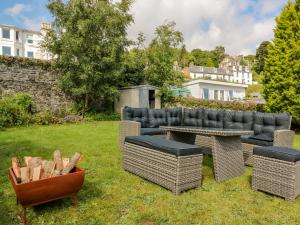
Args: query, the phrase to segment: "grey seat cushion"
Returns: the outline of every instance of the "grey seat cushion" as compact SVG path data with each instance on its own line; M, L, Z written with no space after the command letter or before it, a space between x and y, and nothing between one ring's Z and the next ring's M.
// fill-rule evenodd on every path
M263 134L258 134L260 135L245 136L241 136L241 139L242 143L253 144L251 145L266 146L273 146L273 138L270 138L270 136L268 133L267 135Z
M143 136L129 136L125 138L125 142L131 143L137 145L152 149L170 154L177 156L184 156L197 154L201 154L202 152L200 148L198 146L167 140L152 136L145 135Z
M223 110L215 110L205 109L204 112L203 127L218 128L223 128L223 124L224 112Z
M274 136L274 132L275 130L284 129L289 129L290 123L290 115L287 113L267 113L255 112L254 115L254 125L253 130L254 128L254 134L266 133L270 133L273 137Z
M271 146L273 147L255 147L253 150L253 154L256 155L272 158L290 162L298 162L300 159L300 151L294 149L283 147Z
M169 108L171 109L166 109L167 117L167 125L170 126L178 126L182 125L182 108Z
M167 125L167 116L166 109L150 109L148 110L149 120L149 128L158 128L159 126L163 126Z
M183 121L182 125L184 126L188 126L201 127L203 126L203 109L192 109L184 108L183 117Z
M254 113L252 112L248 112L230 111L225 111L224 114L224 128L227 129L231 129L248 130L252 130L253 126L254 117Z
M142 128L150 126L147 124L149 123L148 118L148 109L146 108L137 108L127 107L127 106L123 108L123 120L129 120L139 122L141 123L141 126Z
M141 128L141 135L163 135L167 133L159 128Z

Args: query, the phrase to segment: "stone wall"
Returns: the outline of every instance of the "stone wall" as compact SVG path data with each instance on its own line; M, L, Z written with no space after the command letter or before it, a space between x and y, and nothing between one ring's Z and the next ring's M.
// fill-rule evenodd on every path
M0 61L0 92L26 92L32 94L34 100L36 105L36 111L39 111L43 109L48 109L55 112L60 110L65 109L70 106L71 102L69 98L60 90L57 84L57 74L53 73L46 69L41 66L34 66L32 65L24 67L23 65L16 63L10 64L4 63Z

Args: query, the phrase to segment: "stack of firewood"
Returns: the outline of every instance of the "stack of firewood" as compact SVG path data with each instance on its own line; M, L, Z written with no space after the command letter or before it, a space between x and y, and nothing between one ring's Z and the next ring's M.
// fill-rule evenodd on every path
M24 156L24 162L21 167L20 161L16 157L12 158L12 168L15 175L18 183L25 183L30 182L57 176L64 175L68 174L76 165L79 160L80 160L81 154L77 152L70 158L62 157L60 150L56 150L53 154L53 161L44 160L40 157Z

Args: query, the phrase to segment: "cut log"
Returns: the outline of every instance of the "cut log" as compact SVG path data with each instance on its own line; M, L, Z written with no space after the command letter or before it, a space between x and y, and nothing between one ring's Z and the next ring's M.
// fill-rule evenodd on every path
M30 180L34 180L33 179L34 168L35 168L41 165L42 163L42 158L40 157L32 157L32 158L29 162L28 168L29 166L29 172Z
M28 168L29 167L31 166L32 158L31 156L25 156L24 159L25 164Z
M43 161L42 168L43 166L43 174L42 178L47 178L51 177L51 173L52 173L55 167L55 163L52 161L45 161L47 160Z
M31 163L32 167L35 167L33 168L40 166L42 163L42 158L40 157L33 157Z
M81 156L81 154L77 152L76 152L70 160L70 161L64 168L62 172L62 175L68 174L76 165L79 160Z
M65 168L70 161L70 159L68 158L64 158L62 159L63 163L63 168Z
M22 167L21 169L20 167L21 175L21 181L22 183L26 183L30 181L29 176L29 171L28 167Z
M33 176L32 181L36 181L40 179L41 175L41 171L42 167L40 164L38 167L34 167L33 170Z
M21 182L21 177L20 164L17 158L13 157L15 158L12 158L12 168L15 175L18 183Z
M62 171L63 169L63 164L61 152L59 150L55 150L57 151L54 151L54 161L56 165L56 170Z

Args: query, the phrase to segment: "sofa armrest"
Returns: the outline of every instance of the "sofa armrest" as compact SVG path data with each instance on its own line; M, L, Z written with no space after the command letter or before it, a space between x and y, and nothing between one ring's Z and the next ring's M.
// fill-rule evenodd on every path
M125 120L121 121L120 120L119 127L119 147L122 151L123 149L123 147L126 135L127 136L139 136L141 133L141 124L140 122Z
M274 135L274 146L287 147L291 148L293 147L293 143L295 132L291 130L275 130Z

